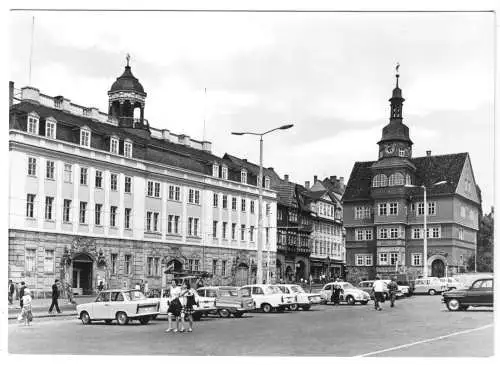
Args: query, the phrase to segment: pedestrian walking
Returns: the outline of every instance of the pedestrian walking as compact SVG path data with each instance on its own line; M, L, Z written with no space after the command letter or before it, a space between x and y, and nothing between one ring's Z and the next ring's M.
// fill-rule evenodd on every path
M104 288L103 280L102 282L101 280L98 286L98 290L99 292L103 290Z
M20 307L23 308L23 298L25 290L27 287L24 281L22 281L21 284L19 292Z
M70 282L65 282L65 288L67 296L68 302L74 305L78 304L75 302L73 295L72 286L68 283Z
M395 299L396 301L396 296L398 289L397 278L395 277L393 277L391 281L387 284L387 287L389 291L390 301L391 302L390 307L394 307Z
M8 301L11 306L13 303L13 299L15 292L15 287L12 280L9 280L8 287Z
M342 287L340 283L340 279L337 277L335 280L335 281L332 286L332 296L331 301L332 301L334 305L336 305L340 304L340 296L342 291Z
M21 309L21 311L18 317L18 320L23 321L24 321L25 326L30 326L33 319L32 310L32 301L30 289L26 288L23 291L23 298L22 296L23 305Z
M374 292L374 299L375 309L380 311L382 309L379 303L383 303L385 301L384 294L385 283L377 276L376 279L373 284L372 288Z
M59 284L59 279L56 279L53 285L52 286L52 300L51 305L48 312L50 314L52 314L52 311L55 306L57 313L62 313L59 308L58 301L60 293Z
M195 305L198 300L198 295L196 291L192 289L190 283L188 282L182 285L181 302L183 305L182 313L180 314L184 316L183 321L188 320L189 326L186 332L192 332L193 324L193 316L194 310L193 306Z
M175 332L179 331L183 332L184 328L183 322L180 330L179 327L179 322L181 318L182 305L179 299L181 292L181 288L177 286L175 280L172 280L170 291L170 297L168 309L167 308L168 328L164 331L167 333L172 331ZM172 326L172 320L173 316L176 320L176 327L175 330Z

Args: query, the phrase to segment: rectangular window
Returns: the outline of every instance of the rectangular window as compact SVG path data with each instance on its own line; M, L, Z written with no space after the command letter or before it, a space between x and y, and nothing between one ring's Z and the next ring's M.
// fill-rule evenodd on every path
M231 239L234 240L236 239L236 223L232 223L231 232Z
M265 241L268 246L269 243L269 227L266 227L265 230Z
M146 214L146 230L150 232L152 227L152 216L153 212L148 211Z
M117 174L112 173L110 176L111 188L112 191L117 191L118 183L118 178Z
M215 239L217 236L217 229L218 221L215 221L214 219L213 223L213 227L212 234Z
M397 228L390 228L390 237L391 239L395 239L399 237L399 229Z
M398 215L398 203L392 202L390 203L389 204L389 215Z
M372 260L372 255L366 255L365 258L365 266L371 266L373 265Z
M222 166L222 179L223 179L227 180L228 178L228 167L226 166Z
M246 240L245 236L246 226L247 225L243 224L241 226L241 241L245 241Z
M223 195L222 198L222 207L223 209L227 209L228 205L228 199L227 195Z
M387 215L387 204L385 203L379 203L378 207L379 215L379 216L383 216Z
M364 266L364 255L355 255L356 266Z
M124 142L124 156L130 158L132 157L132 143L128 142Z
M200 204L200 192L199 190L195 190L195 198L194 203L196 204Z
M95 225L101 225L101 220L102 208L102 204L95 204Z
M219 194L215 193L213 195L213 207L218 207L218 195Z
M379 265L388 265L388 257L387 253L379 253Z
M247 184L247 173L244 169L242 172L241 170L241 182L245 184Z
M80 132L80 145L86 147L90 147L90 141L91 135L90 131L82 129Z
M411 255L411 258L412 266L421 266L422 264L422 254L419 253L415 253Z
M25 268L26 272L30 272L31 273L35 272L36 268L36 249L26 249L25 266Z
M35 194L27 194L26 211L26 217L33 218L34 218L34 208Z
M227 222L223 222L222 225L222 238L225 239L226 239L227 235L226 237L227 231Z
M246 199L242 198L241 201L241 211L244 212L246 211Z
M232 197L232 210L237 210L237 201L236 197Z
M153 274L153 257L147 257L147 274L148 276L152 276Z
M355 232L356 238L357 241L361 241L364 240L364 230L358 229L357 228Z
M368 240L372 240L373 238L373 234L371 233L373 233L371 229L367 229L369 230L365 230L365 239Z
M199 237L199 218L194 218L193 227L193 235L197 237Z
M271 211L271 206L268 202L266 205L266 216L269 216Z
M154 197L155 197L159 198L160 196L160 184L159 182L155 182L154 185Z
M171 200L180 201L180 187L178 186L169 185L169 199Z
M80 185L87 185L88 169L83 167L81 167L80 170Z
M179 234L180 230L180 216L175 216L174 219L174 233Z
M388 229L386 228L380 228L379 231L379 239L387 239L388 237Z
M461 226L458 230L458 235L460 240L464 240L464 230Z
M111 138L110 148L110 152L114 154L118 154L118 150L119 140L115 138Z
M132 258L131 260L131 255L124 255L125 273L127 275L129 275L131 272L131 264Z
M188 233L187 231L188 236L192 236L193 234L193 224L194 218L190 217L188 219Z
M432 238L440 238L441 234L440 235L441 231L440 233L440 227L432 227Z
M395 252L391 252L389 255L390 263L390 265L396 265L396 264L399 260L399 254Z
M250 242L253 242L254 240L254 226L250 226Z
M419 228L412 228L412 238L414 239L418 239L422 238L421 235L421 229Z
M194 264L193 268L195 272L199 271L199 261L198 259L194 259Z
M80 209L79 214L80 212L79 219L79 223L81 224L85 224L86 222L86 218L87 202L80 202Z
M215 259L213 259L212 262L212 275L216 275L217 273L217 262L219 262Z
M46 163L46 178L49 179L54 180L55 170L55 165L54 161L51 161L47 160Z
M147 196L148 196L152 197L154 193L154 182L152 181L148 181L147 184Z
M214 177L218 178L219 176L219 165L217 164L213 164L212 175Z
M65 223L69 223L71 219L71 200L65 199L64 198L63 209L63 222Z
M117 207L115 206L111 206L110 209L110 226L112 227L116 227L116 223Z
M54 271L54 250L45 250L44 267L44 272L47 273L53 273Z
M428 215L436 215L436 202L428 202Z
M124 213L124 228L126 229L130 229L131 225L130 227L131 212L131 208L125 208Z
M28 133L37 134L38 134L38 120L34 118L30 117L28 118L28 122L27 129Z
M180 217L178 216L172 215L168 215L167 229L168 233L173 234L178 234L179 232L179 221Z
M250 213L253 214L255 213L255 203L252 199L250 202Z
M36 176L36 158L32 157L29 157L28 160L28 175L31 176Z
M113 274L117 274L117 254L113 253L112 255L111 253L111 273Z
M128 176L125 176L125 183L124 190L125 188L125 193L131 193L131 184L132 178Z
M226 276L226 267L227 262L228 261L224 260L222 262L221 274L222 276Z
M266 176L264 179L264 187L265 189L269 189L270 187L270 178Z
M95 175L95 187L98 188L102 188L102 171L96 170Z
M64 182L71 183L72 183L72 165L70 164L64 164Z
M152 227L152 231L157 232L159 231L159 212L153 212L153 218Z
M188 194L188 202L190 203L194 203L195 201L195 190L193 189L189 189Z
M424 215L424 204L423 202L419 202L418 204L417 202L417 215Z
M159 270L160 268L159 259L160 258L156 257L154 259L154 268L153 272L154 276L159 276Z

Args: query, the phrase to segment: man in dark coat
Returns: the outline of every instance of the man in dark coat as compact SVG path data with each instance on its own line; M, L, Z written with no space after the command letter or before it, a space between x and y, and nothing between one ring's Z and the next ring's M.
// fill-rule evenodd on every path
M25 283L23 280L21 283L19 294L20 303L20 307L23 308L23 302L22 298L24 295L25 287L26 289Z
M8 291L8 298L9 304L13 304L13 299L15 292L15 287L12 281L13 280L9 280Z
M57 313L61 313L61 312L58 305L59 291L59 286L58 288L59 283L59 279L56 279L54 284L52 286L52 301L51 305L49 309L49 314L52 314L52 311L54 307L55 306Z
M397 277L393 277L391 281L387 284L387 287L389 291L390 300L391 304L390 307L394 307L394 303L396 299L396 295L398 290L397 279Z

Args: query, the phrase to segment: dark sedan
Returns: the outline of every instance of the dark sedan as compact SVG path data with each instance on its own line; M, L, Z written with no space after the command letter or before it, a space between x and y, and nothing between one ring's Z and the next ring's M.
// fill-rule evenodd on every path
M442 300L450 311L454 311L465 310L470 307L482 306L493 307L493 277L483 277L475 280L469 288L444 292Z

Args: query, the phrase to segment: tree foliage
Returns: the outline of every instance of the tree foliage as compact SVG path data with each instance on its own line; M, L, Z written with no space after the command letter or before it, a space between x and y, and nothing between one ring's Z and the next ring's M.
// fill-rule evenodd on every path
M493 272L494 266L494 211L492 206L491 212L481 217L477 246L477 272ZM474 270L474 264L475 260L473 255L469 260L468 265L469 270Z

